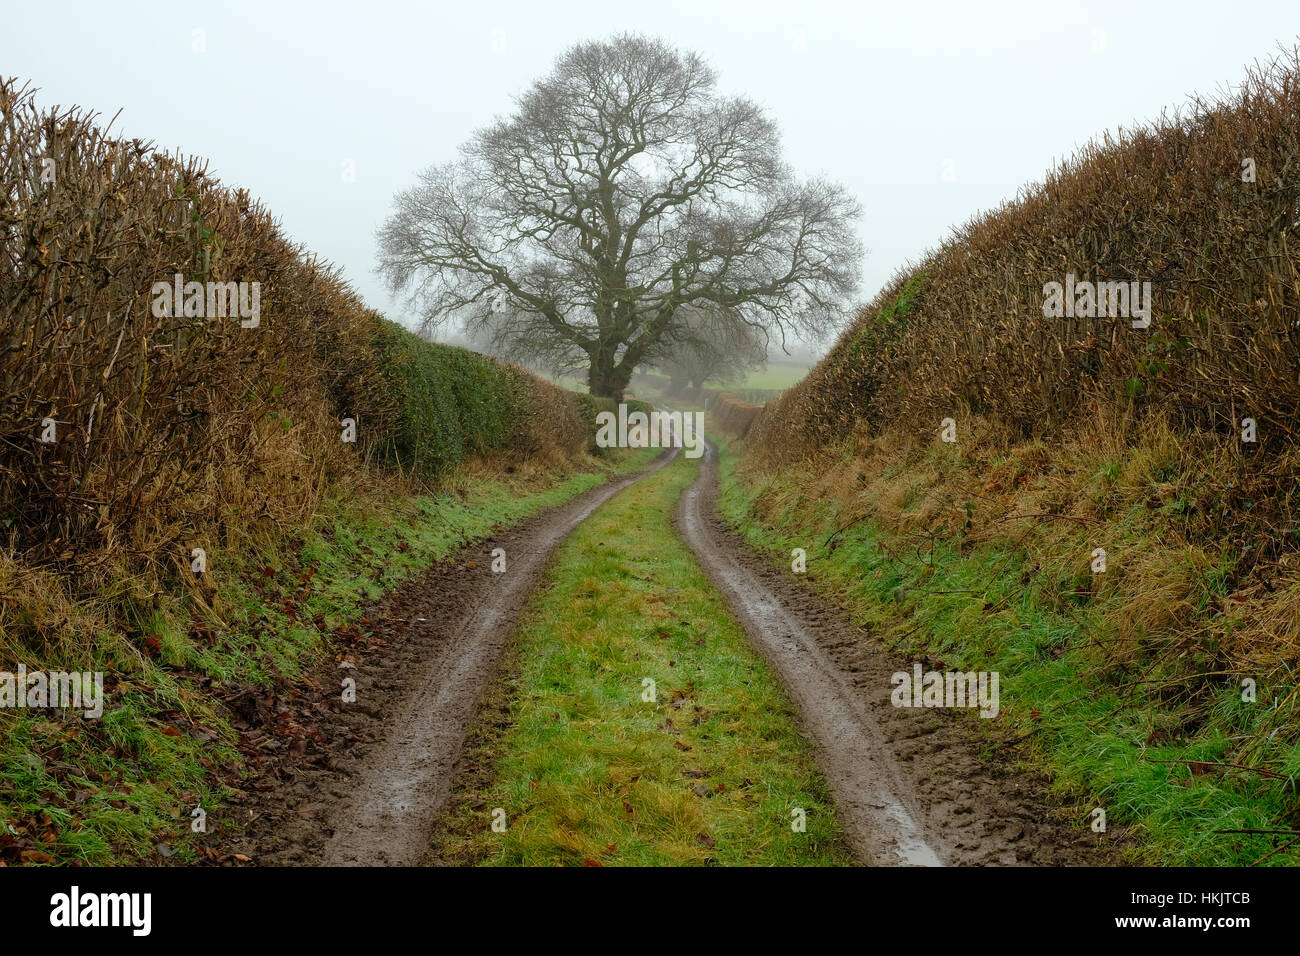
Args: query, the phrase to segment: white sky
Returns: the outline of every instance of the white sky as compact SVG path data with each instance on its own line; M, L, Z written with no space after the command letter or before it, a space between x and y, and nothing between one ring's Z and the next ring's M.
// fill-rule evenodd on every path
M900 265L938 243L951 228L998 204L1101 130L1150 118L1196 91L1207 93L1240 80L1245 65L1298 41L1300 5L1294 0L1123 2L781 2L503 2L405 4L378 2L71 2L54 5L8 0L0 24L0 73L35 83L41 106L80 104L110 116L122 108L116 131L211 159L211 170L227 184L247 187L280 219L287 234L342 270L369 303L402 322L406 317L375 276L375 229L388 214L391 197L428 164L449 160L474 129L500 113L572 43L628 30L654 34L704 54L719 71L722 91L746 94L767 107L784 131L785 156L801 174L824 174L847 185L863 203L862 239L868 248L861 298L868 299ZM354 162L356 182L343 182L343 161ZM955 181L943 180L945 160L952 160ZM201 31L205 52L195 52L195 31Z

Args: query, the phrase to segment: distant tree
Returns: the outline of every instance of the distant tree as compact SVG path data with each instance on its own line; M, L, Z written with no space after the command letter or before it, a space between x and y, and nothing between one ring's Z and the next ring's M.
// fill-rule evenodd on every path
M764 366L767 356L767 338L761 330L719 315L719 310L686 306L681 311L681 321L661 345L660 356L647 364L670 377L670 394L678 395L688 388L699 390L708 380L726 384L742 379L750 370Z
M502 350L555 367L582 363L593 395L621 397L634 368L664 357L675 346L693 308L710 308L738 329L743 324L784 341L790 332L816 336L840 325L846 298L856 289L861 249L853 230L860 206L839 186L818 178L801 183L781 161L777 128L752 101L718 95L714 71L698 56L640 36L622 35L607 41L581 43L562 55L551 72L518 99L514 113L482 129L462 148L460 160L424 170L415 186L396 194L393 212L378 232L380 270L393 292L407 292L428 327L454 321L489 329Z

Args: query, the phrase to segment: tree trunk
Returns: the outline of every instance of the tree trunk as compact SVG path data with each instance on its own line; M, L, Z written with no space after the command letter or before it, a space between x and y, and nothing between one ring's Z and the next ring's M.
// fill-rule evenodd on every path
M631 376L631 369L623 368L615 364L612 355L602 350L592 357L588 379L589 390L592 395L610 398L619 403L624 402L624 394Z

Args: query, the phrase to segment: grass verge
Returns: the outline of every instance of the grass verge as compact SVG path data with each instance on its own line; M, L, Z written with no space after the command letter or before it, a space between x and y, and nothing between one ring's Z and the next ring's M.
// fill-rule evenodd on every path
M1087 579L1055 568L1056 557L1028 547L966 543L946 532L908 533L870 516L854 516L853 505L817 489L818 476L791 470L761 473L738 467L739 457L720 439L724 516L753 545L785 564L792 547L807 549L809 575L820 590L902 653L942 658L950 668L999 671L1003 718L1026 740L1028 759L1054 776L1057 788L1080 805L1081 820L1101 806L1111 827L1127 826L1132 836L1132 862L1172 865L1295 865L1300 859L1293 831L1300 819L1294 784L1300 773L1300 750L1279 731L1295 688L1278 683L1259 687L1258 704L1245 701L1235 679L1222 678L1216 689L1192 697L1183 691L1188 671L1212 670L1211 662L1171 654L1136 657L1149 637L1116 635L1115 620L1152 611L1127 611L1122 592L1091 591ZM941 471L944 462L926 459L908 468L891 467L879 479L857 474L861 497L903 486L905 512L922 507L928 470ZM1122 541L1127 555L1160 554L1158 541L1140 537L1148 523L1135 519L1112 522L1107 537ZM1092 546L1086 530L1064 542L1064 550L1086 555ZM1250 767L1240 766L1243 741L1265 741ZM1133 644L1134 661L1116 666L1113 647Z
M293 675L327 651L335 628L356 625L365 607L418 571L462 547L546 508L563 503L617 474L644 468L659 451L615 452L582 466L502 468L466 465L446 478L438 494L386 498L378 494L330 501L309 530L297 536L263 540L236 553L207 555L220 583L210 613L200 613L178 595L162 596L151 605L125 603L129 619L97 636L91 669L106 672L103 719L88 719L76 712L0 709L0 863L83 864L190 862L200 850L190 842L196 807L209 812L223 797L222 776L242 762L223 698L246 685L266 685ZM146 634L143 654L125 630Z

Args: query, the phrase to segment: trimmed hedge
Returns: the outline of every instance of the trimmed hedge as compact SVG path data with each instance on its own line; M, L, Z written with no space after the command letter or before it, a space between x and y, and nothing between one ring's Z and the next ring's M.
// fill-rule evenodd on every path
M430 344L367 308L335 270L284 238L270 211L209 175L201 160L156 152L148 142L115 140L83 110L42 111L17 81L0 79L0 238L10 267L0 270L0 384L0 530L9 551L31 566L56 566L75 575L122 555L130 568L184 566L195 543L229 542L259 529L280 531L309 518L328 489L347 482L367 459L398 466L407 474L430 481L473 453L569 455L585 448L595 422L574 396L520 369L460 348ZM155 315L153 285L177 275L196 283L258 283L259 321L170 307ZM341 419L356 419L356 444L341 441Z

